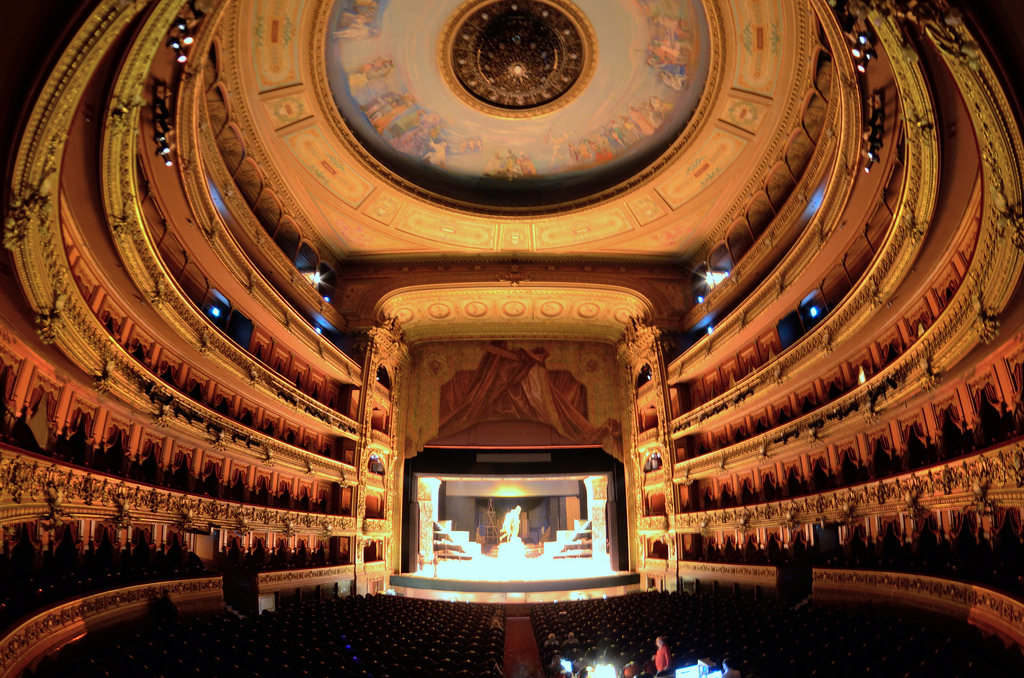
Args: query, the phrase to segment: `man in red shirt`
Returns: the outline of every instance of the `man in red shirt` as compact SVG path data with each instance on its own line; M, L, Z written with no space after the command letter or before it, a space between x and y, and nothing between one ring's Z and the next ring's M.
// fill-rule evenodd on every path
M657 651L654 658L656 670L660 674L667 671L669 667L671 655L664 636L660 636L656 638Z

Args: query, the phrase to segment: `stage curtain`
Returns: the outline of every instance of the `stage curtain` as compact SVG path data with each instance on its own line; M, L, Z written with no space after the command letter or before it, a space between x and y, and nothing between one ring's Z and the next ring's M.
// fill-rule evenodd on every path
M547 369L544 362L549 354L544 347L510 349L505 342L491 342L476 369L459 371L442 387L439 408L439 438L453 435L479 422L505 420L528 420L548 424L565 438L583 444L609 444L619 448L619 422L610 419L600 426L595 426L588 421L586 388L568 371Z

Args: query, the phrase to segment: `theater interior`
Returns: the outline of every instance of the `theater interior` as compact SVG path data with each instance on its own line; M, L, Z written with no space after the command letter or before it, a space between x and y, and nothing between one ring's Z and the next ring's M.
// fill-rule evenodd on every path
M1024 676L1024 3L991 0L36 0L4 4L0 120L4 214L0 286L0 676L654 676ZM655 658L659 636L672 656Z

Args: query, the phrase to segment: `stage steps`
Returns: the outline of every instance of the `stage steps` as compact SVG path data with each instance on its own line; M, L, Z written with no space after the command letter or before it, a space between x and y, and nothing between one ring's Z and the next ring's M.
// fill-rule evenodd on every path
M591 558L593 554L592 526L590 521L578 519L574 521L574 530L557 530L556 539L554 543L545 543L545 554L553 554L553 558Z
M452 520L434 521L433 542L434 552L439 559L460 560L468 560L481 555L481 547L479 543L473 542L469 539L470 531L460 531L452 530Z

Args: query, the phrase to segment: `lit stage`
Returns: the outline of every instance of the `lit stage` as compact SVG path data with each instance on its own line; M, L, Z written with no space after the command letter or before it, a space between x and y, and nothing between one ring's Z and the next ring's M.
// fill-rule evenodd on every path
M561 600L596 598L622 595L640 590L640 574L631 572L620 572L603 575L557 579L544 579L497 581L438 578L416 574L391 575L390 586L397 594L417 598L493 603L551 602Z
M415 474L416 504L410 519L410 530L416 537L416 571L390 577L390 587L398 594L424 598L469 600L483 602L535 602L620 595L639 588L639 574L613 570L608 531L607 473L590 473L473 475Z
M501 544L494 556L478 555L469 560L447 560L438 562L436 569L431 565L412 574L392 575L389 584L397 593L411 597L479 602L540 602L622 595L639 589L640 578L638 573L612 571L608 556L585 558L556 558L551 555L526 556L521 544Z

